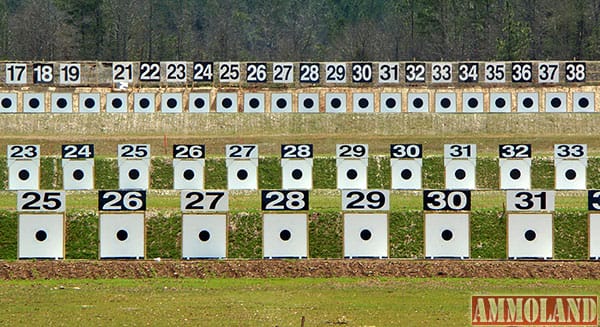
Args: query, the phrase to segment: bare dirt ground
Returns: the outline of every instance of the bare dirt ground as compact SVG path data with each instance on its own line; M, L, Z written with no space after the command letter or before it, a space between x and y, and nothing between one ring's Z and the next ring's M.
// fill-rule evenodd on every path
M309 260L206 260L198 261L164 260L160 261L150 260L129 261L125 260L95 261L79 260L51 261L0 261L0 279L7 280L59 279L162 278L230 278L327 277L446 277L469 278L541 278L564 279L600 279L600 262L590 261L511 261L497 260L493 261L477 260L405 260L397 259L375 260L307 259Z

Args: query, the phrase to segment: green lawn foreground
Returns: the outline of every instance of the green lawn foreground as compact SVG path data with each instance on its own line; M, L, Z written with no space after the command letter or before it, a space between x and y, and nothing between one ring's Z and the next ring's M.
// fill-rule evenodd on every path
M470 324L470 296L478 294L566 295L587 295L600 293L600 280L575 280L565 281L522 279L386 278L336 278L326 279L298 278L294 279L189 279L91 280L13 281L0 281L0 325L20 326L59 325L72 326L85 325L222 326L300 326L304 316L306 326L463 326Z

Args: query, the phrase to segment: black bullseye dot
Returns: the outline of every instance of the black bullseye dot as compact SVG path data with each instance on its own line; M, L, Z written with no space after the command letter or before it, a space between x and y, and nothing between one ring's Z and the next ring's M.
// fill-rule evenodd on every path
M57 105L60 109L65 109L63 108L67 107L67 103L68 104L66 99L62 98L59 98L56 103Z
M168 99L166 103L168 108L172 109L174 108L178 105L178 101L175 99L171 98L169 99Z
M479 104L478 100L475 98L470 98L467 103L470 108L476 108Z
M448 108L451 106L451 102L450 99L446 98L443 98L440 102L440 104L442 107L447 109Z
M287 106L287 102L286 99L281 98L277 100L276 103L277 108L282 109L283 109Z
M302 178L303 177L303 173L301 169L295 169L291 172L291 177L292 175L293 179L298 180Z
M205 103L204 99L200 98L196 98L194 101L194 105L196 108L200 108L204 107Z
M401 171L401 174L400 174L403 179L406 180L410 179L412 176L413 175L411 170L409 169L405 169Z
M461 169L457 169L454 174L456 179L461 180L462 180L466 177L466 173L465 170Z
M150 106L150 102L149 99L145 98L143 98L139 100L139 104L142 109L145 109L149 107Z
M135 169L131 169L130 171L129 169L128 175L131 180L136 180L140 177L140 173L139 170Z
M534 103L532 98L527 97L527 98L524 99L522 103L525 108L530 108L532 107Z
M497 98L495 101L495 106L498 108L502 108L506 106L506 102L505 99L501 98Z
M79 181L83 179L85 175L83 171L80 169L75 169L72 173L73 179Z
M363 241L367 241L371 239L372 235L371 231L367 229L362 229L360 233L360 237Z
M303 101L303 106L308 109L312 108L314 105L314 101L312 99L308 98Z
M387 108L394 108L396 105L396 100L392 98L388 98L387 100L386 98L385 104Z
M554 108L559 108L562 104L562 102L560 98L554 97L556 98L552 98L551 102L551 106Z
M334 109L338 109L340 108L342 103L340 99L339 98L336 98L332 99L330 103L331 105Z
M579 108L580 107L585 108L589 106L589 100L586 98L580 98L578 101Z
M533 230L527 230L524 234L524 236L527 241L531 241L535 240L536 236L536 232Z
M351 180L353 180L357 178L358 176L358 172L354 169L349 169L346 173L346 177Z
M521 176L521 171L518 169L512 169L509 174L511 179L516 180L520 178Z
M87 98L84 102L84 106L89 109L93 108L94 107L96 103L94 99L90 98Z
M44 242L47 238L47 234L46 231L42 230L38 230L35 234L35 239L40 242Z
M444 241L450 241L453 237L453 232L450 230L446 229L442 231L441 236Z
M360 108L364 109L368 107L369 105L369 100L365 99L366 98L361 98L360 100L359 98L358 104Z
M12 106L12 100L8 98L4 98L3 100L2 98L1 104L3 108L8 108Z
M40 106L40 102L39 99L35 98L33 98L29 100L29 107L34 108L34 109L39 107Z
M18 176L20 180L26 180L30 178L30 174L28 170L24 169L23 169L18 172Z
M128 236L128 232L125 230L120 230L116 232L116 237L119 241L123 241L127 240Z
M260 101L258 99L254 98L251 98L249 102L249 106L254 109L258 108L260 105Z
M117 108L119 108L123 105L123 101L119 98L114 98L111 103L113 108L119 109Z
M418 109L422 108L424 104L424 101L420 98L415 98L413 101L413 106Z
M285 230L285 229L281 231L279 237L280 235L280 239L284 241L289 241L291 238L291 232L289 230Z
M577 177L577 173L576 171L572 169L569 169L565 171L565 178L569 180L573 180Z
M226 98L222 100L222 106L227 109L231 108L233 104L233 101L231 99L227 98Z
M244 180L248 178L248 172L246 170L242 169L241 169L239 170L238 170L236 175L239 180Z
M199 234L198 236L201 242L207 242L210 238L211 237L210 232L206 230L202 230Z
M193 179L195 176L195 174L193 170L191 169L186 169L183 173L183 175L184 179L189 181Z

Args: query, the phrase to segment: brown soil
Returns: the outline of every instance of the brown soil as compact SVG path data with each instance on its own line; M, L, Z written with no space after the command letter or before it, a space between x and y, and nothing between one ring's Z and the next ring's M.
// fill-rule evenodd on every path
M122 278L214 278L218 277L239 278L302 277L446 277L473 278L541 278L564 279L600 279L600 262L586 261L527 261L437 260L400 260L396 259L378 260L361 260L309 259L307 260L214 260L192 261L171 260L153 261L146 260L138 261L113 260L107 261L68 260L62 261L0 261L0 279L9 280L36 279L68 279L72 278L99 279Z

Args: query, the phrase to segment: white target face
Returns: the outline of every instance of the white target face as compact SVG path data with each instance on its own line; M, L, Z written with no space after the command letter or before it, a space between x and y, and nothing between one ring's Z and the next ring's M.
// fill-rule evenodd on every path
M595 98L593 92L574 92L572 95L573 99L572 104L572 112L594 112L595 104Z
M139 113L151 113L155 112L156 108L155 99L155 93L134 93L134 112Z
M517 112L529 113L534 112L539 112L538 97L538 92L523 92L517 94Z
M51 93L51 113L73 113L72 102L73 102L72 97L72 93Z
M512 98L510 93L498 93L493 92L490 93L489 108L490 112L495 113L506 113L511 112L512 104Z
M39 189L40 178L39 165L40 164L39 160L17 160L15 161L9 161L8 180L8 186L9 190L35 190Z
M100 113L100 93L79 93L79 113Z
M173 163L174 189L179 190L189 190L204 189L204 168L205 160L203 159L189 160L173 159Z
M408 112L429 112L429 94L427 93L408 93Z
M347 111L346 106L346 93L326 93L325 97L326 105L325 111L328 113L344 113Z
M388 257L388 215L382 213L370 214L347 214L343 216L344 222L344 257L349 258L371 257L382 258Z
M504 190L511 189L531 189L531 159L527 158L528 159L499 159L500 171L500 188Z
M483 100L483 93L477 92L466 92L462 94L462 112L469 113L480 113L484 111Z
M265 95L262 93L244 93L244 104L243 111L249 113L265 113Z
M402 111L402 93L381 93L380 98L380 112L388 113L392 112L393 113L397 113Z
M469 214L465 213L425 213L425 257L430 258L458 258L462 259L470 257L470 239Z
M353 112L366 113L370 113L374 112L374 95L371 93L354 93L352 97L353 97Z
M422 189L422 159L391 159L391 172L392 176L391 189L410 190Z
M42 258L47 259L62 259L65 255L65 219L63 214L19 214L18 251L18 259Z
M161 112L168 113L183 113L183 97L181 93L163 93L161 99Z
M233 160L228 163L227 169L228 175L227 173L228 189L231 190L258 190L257 162L250 160Z
M16 113L17 111L17 94L15 93L0 93L0 113Z
M45 93L23 93L23 113L41 113L45 112L45 106L46 108L45 99Z
M307 214L269 214L265 213L263 216L263 257L268 258L304 258L308 257L308 231Z
M600 214L596 213L591 213L589 216L589 258L596 260L600 259Z
M99 254L101 259L106 258L126 258L143 259L145 256L145 236L144 213L113 214L101 213L99 216L99 231L100 249Z
M303 113L319 113L319 93L299 93L298 96L298 112Z
M106 93L106 113L124 113L128 112L128 97L127 93Z
M445 184L447 189L476 189L476 180L475 176L476 174L476 170L475 161L469 160L449 160L446 165L445 170Z
M273 93L271 96L271 112L276 113L292 113L292 93Z
M338 160L337 169L337 189L367 189L367 166L363 160L351 159L344 159Z
M312 159L281 159L282 173L282 189L286 190L293 189L312 189L313 185L312 170Z
M456 93L446 92L439 92L435 94L435 112L442 113L456 113Z
M63 177L63 189L68 190L94 190L94 159L74 160L62 159Z
M521 258L552 258L553 254L553 221L552 214L519 214L509 213L507 218L508 238L507 243L508 253L508 257L516 259Z
M224 214L182 214L182 258L186 259L207 258L225 258L227 255L227 216Z
M238 112L238 97L237 93L217 93L216 100L216 111L219 113L234 113Z
M208 113L210 110L210 93L189 93L188 108L189 112L194 113Z
M550 92L545 94L545 112L567 112L567 98L566 93L560 92Z
M149 187L149 160L119 160L119 189L138 189L147 190Z
M560 160L555 162L555 190L585 190L587 182L586 173L586 162L578 160Z

